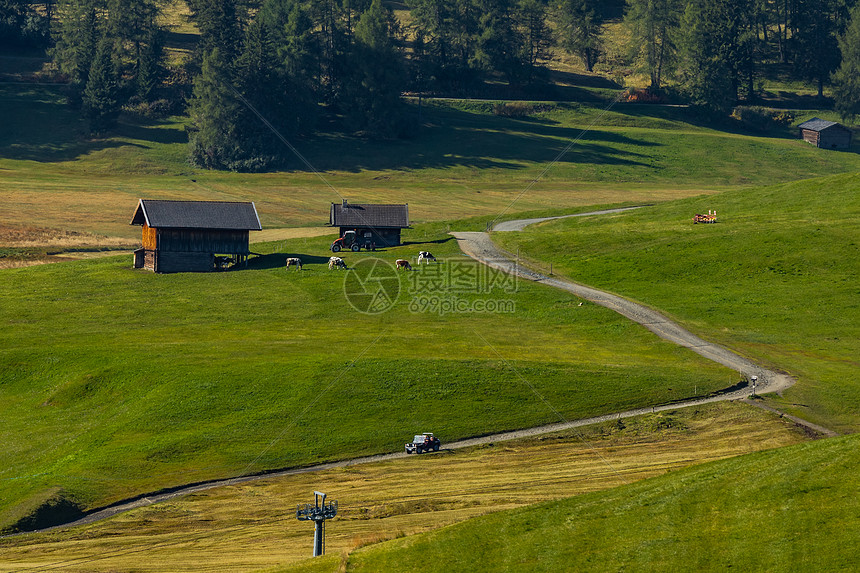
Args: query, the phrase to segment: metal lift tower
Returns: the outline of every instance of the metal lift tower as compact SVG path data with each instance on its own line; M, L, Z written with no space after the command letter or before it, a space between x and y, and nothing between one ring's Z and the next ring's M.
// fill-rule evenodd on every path
M296 518L300 520L313 520L315 525L313 557L320 556L325 553L325 520L334 518L337 513L337 501L333 501L326 504L326 494L321 492L315 491L315 503L297 504Z

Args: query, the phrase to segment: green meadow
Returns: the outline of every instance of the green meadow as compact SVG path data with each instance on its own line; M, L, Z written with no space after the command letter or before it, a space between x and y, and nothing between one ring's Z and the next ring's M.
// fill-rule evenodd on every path
M759 185L860 170L858 153L825 153L801 142L790 128L764 134L743 131L740 124L729 120L723 125L704 125L690 109L621 104L549 103L534 103L525 118L496 117L492 103L437 100L422 106L422 127L412 140L373 141L340 135L324 135L292 142L321 176L312 173L295 157L285 171L260 174L223 173L192 169L188 164L184 117L154 121L124 116L115 133L105 138L88 137L77 112L66 105L60 86L4 84L0 86L0 106L9 111L0 138L0 193L4 194L4 225L35 225L135 238L138 230L127 225L138 197L256 201L265 228L325 224L330 202L346 197L353 201L410 203L410 216L417 221L440 221L511 212L582 207L586 205L662 201L733 187ZM796 123L820 113L797 112Z
M597 571L853 571L856 567L857 526L860 507L856 493L858 482L856 469L860 461L857 435L786 447L693 467L609 490L484 516L425 534L397 539L351 553L345 571L521 571L525 572L578 570ZM281 571L335 571L338 563L330 559L327 570L315 562Z
M388 263L426 248L450 261L401 274L401 293L394 308L377 316L359 313L350 306L344 294L344 272L327 270L327 237L254 245L261 253L247 269L213 274L158 275L131 269L131 255L3 271L0 346L0 400L4 404L0 480L2 526L9 526L45 504L86 510L150 491L197 481L398 450L408 435L431 428L449 440L666 402L727 387L736 382L738 375L664 341L609 311L539 285L499 283L473 277L481 292L452 291L441 295L465 300L511 301L510 312L440 313L441 307L420 302L441 292L427 291L417 279L451 267L478 270L477 264L461 260L455 241L440 230L417 228L406 235L430 236L421 242L376 254ZM282 265L287 256L301 256L307 263L303 271L287 270ZM350 254L345 259L352 265L366 254Z
M846 433L860 430L860 384L857 358L860 354L860 266L860 175L848 174L677 201L611 216L555 220L528 227L521 233L494 233L494 241L543 269L551 262L555 271L582 283L610 290L656 307L711 340L718 341L770 367L786 370L799 381L781 397L768 397L770 403L802 417ZM717 210L718 223L692 225L692 214Z
M453 293L468 304L488 299L510 302L515 312L439 313L416 302L418 277L431 278L429 268L401 274L401 294L391 311L376 315L357 313L345 299L343 273L326 269L330 236L255 244L250 268L226 273L161 275L132 271L130 255L0 271L0 405L0 531L41 525L130 497L194 482L398 450L412 432L432 430L449 440L700 396L736 383L738 375L661 340L613 313L541 285L519 282L515 288ZM139 238L139 229L128 224L138 198L254 200L266 230L325 224L331 201L409 203L414 228L403 235L408 245L373 255L389 262L430 249L449 269L461 256L447 230L482 230L491 219L567 213L609 205L656 204L624 215L555 221L493 238L534 265L644 302L679 320L695 332L798 378L798 385L768 403L843 432L858 429L858 198L860 154L821 151L797 139L792 127L755 134L734 121L705 125L689 108L600 103L539 103L520 119L495 116L492 103L434 100L423 106L421 130L409 141L372 141L333 134L294 141L319 176L296 160L282 172L251 174L201 171L186 164L185 118L146 120L125 116L110 137L91 138L57 86L1 84L0 105L6 114L0 137L0 231L9 236L34 228L89 233L110 247ZM732 476L778 459L796 468L765 473L764 484L786 476L817 491L822 483L805 460L850 459L850 438L713 466L702 474L671 474L655 484L662 492L704 487L690 492L717 506ZM690 507L688 497L659 498L644 485L609 492L594 503L616 507L605 527L582 519L577 540L592 532L624 531L642 557L620 548L614 565L659 563L672 543L649 542L620 526L652 518L647 507ZM400 541L360 555L355 566L371 570L411 561L393 546L436 543L431 537ZM513 548L528 545L551 525L567 536L569 521L555 515L525 531L507 523L501 530ZM455 540L457 530L444 530L425 563L450 563L435 555L486 543ZM778 495L797 496L797 490L748 487L768 511L781 510ZM776 569L793 553L787 548L755 561L745 549L737 563ZM594 518L591 497L555 505L550 511ZM690 536L710 514L693 512L689 521L660 527ZM522 566L503 552L481 554L494 569ZM712 209L720 213L717 225L691 225L691 215ZM307 264L301 273L282 268L286 256L301 256ZM730 496L726 509L735 521L744 516L740 501ZM831 489L833 504L855 480L848 478ZM693 558L705 551L707 540L689 541ZM27 257L23 250L0 248L0 257ZM592 555L566 538L554 538L576 549L583 560ZM684 569L684 549L665 561ZM795 111L795 124L824 112ZM822 500L801 495L800 510ZM839 569L840 551L822 565ZM833 505L822 513L841 523ZM624 496L642 503L611 505ZM548 570L565 569L550 555ZM346 255L350 266L365 256Z

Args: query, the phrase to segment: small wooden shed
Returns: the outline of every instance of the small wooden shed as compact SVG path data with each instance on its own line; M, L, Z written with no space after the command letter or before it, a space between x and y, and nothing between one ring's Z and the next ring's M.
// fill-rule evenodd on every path
M134 268L145 268L159 273L212 271L218 268L218 255L229 257L236 263L245 263L249 254L249 232L263 230L253 202L177 201L140 199L130 224L142 226L142 247L134 252Z
M836 122L823 120L816 117L799 125L800 137L809 143L819 148L834 149L848 149L851 144L852 134L851 130Z
M409 219L408 204L349 204L345 198L340 204L332 203L330 210L330 226L338 227L341 237L347 230L355 230L360 237L368 240L381 247L390 246L397 246L401 244L401 230L409 227Z

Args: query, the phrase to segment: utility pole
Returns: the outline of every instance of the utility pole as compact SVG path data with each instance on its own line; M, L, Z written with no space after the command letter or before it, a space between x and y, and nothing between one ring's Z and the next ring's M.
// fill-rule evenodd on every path
M330 502L326 505L326 494L321 492L315 491L315 503L297 504L296 518L303 521L308 520L315 521L313 557L324 555L325 551L325 520L335 518L338 508L337 501Z

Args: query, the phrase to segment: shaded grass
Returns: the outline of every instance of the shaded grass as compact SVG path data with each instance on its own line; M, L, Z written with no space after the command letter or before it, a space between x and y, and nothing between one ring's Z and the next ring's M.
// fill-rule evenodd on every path
M0 346L0 398L4 405L0 508L5 526L29 514L54 493L86 509L145 492L195 481L396 450L402 447L403 436L428 427L445 428L446 440L557 421L559 417L534 394L525 379L564 417L571 419L707 393L735 383L737 375L656 337L601 307L579 305L574 297L532 284L449 293L464 300L512 300L516 311L504 314L411 312L411 297L423 293L406 277L421 277L432 269L402 273L402 294L392 311L378 316L355 313L343 295L343 273L326 270L328 237L313 237L260 245L249 269L225 273L159 275L130 269L130 256L3 271ZM458 256L456 242L435 226L410 230L403 238L412 245L376 253L389 262L426 248L443 258ZM287 272L282 266L286 255L306 258L306 270Z
M443 220L501 212L529 186L530 191L516 200L516 211L612 203L665 200L733 186L763 184L860 169L858 153L824 152L798 140L748 135L733 125L705 126L689 109L620 104L609 111L587 104L536 104L532 117L508 118L493 116L493 102L435 101L422 108L423 125L413 139L393 142L364 140L339 134L326 134L293 142L326 181L309 172L293 157L283 173L243 174L202 171L188 166L183 117L142 124L124 119L111 137L95 140L86 135L76 112L66 106L58 87L0 85L0 103L11 110L9 128L0 135L0 190L4 193L7 217L23 225L47 226L133 237L136 231L126 224L137 198L255 200L265 228L325 223L330 202L342 199L326 183L351 200L388 203L407 202L416 221ZM566 154L560 153L586 130Z
M851 571L854 567L856 536L860 513L857 496L858 435L808 443L716 462L606 491L483 517L424 535L392 541L351 554L347 571L401 570L406 571L549 571L572 570L606 571L743 570L791 571L804 570Z
M218 488L133 511L93 525L0 541L0 569L14 571L23 558L35 566L63 561L73 572L77 567L91 571L174 571L199 570L201 563L216 570L247 571L280 564L271 571L293 570L291 563L302 571L336 571L347 552L386 540L405 537L487 513L609 488L718 458L796 443L804 438L787 421L741 404L723 403L594 425L573 431L436 454L330 470L309 475L288 476L232 487ZM313 490L322 490L340 503L338 517L327 525L327 559L308 559L313 526L294 519L293 504L307 501Z
M665 311L708 338L726 344L769 365L785 369L799 378L799 383L773 402L800 416L846 432L860 429L857 413L860 401L857 383L860 315L858 311L858 228L860 176L844 175L758 189L728 192L705 198L688 199L613 216L551 221L530 227L520 233L496 233L493 238L506 248L537 260L578 281L618 292ZM691 225L690 216L716 208L720 221L714 225Z

